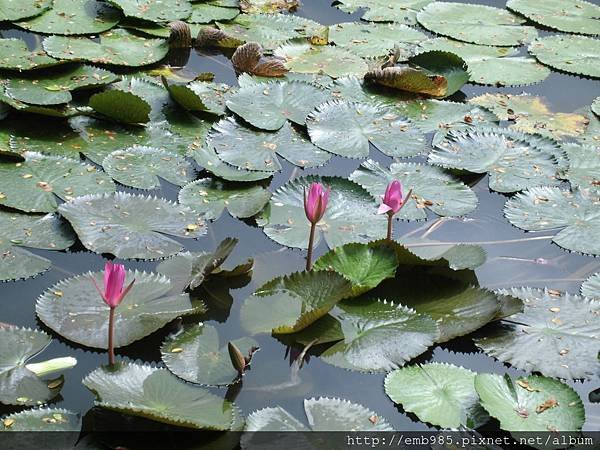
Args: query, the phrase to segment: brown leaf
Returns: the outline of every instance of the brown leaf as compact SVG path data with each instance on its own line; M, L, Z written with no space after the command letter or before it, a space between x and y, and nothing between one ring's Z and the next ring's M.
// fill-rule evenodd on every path
M265 57L261 46L255 42L249 42L237 48L233 55L231 61L237 73L244 72L260 76L273 77L279 77L285 75L288 71L284 64L284 60L274 57Z
M521 387L529 392L540 392L540 390L536 388L534 388L530 386L528 381L527 380L519 379L518 381L517 379L517 384Z
M169 44L170 48L190 48L192 44L191 30L188 24L182 21L174 21L169 24L170 32L169 40Z
M536 407L536 413L541 413L547 410L558 406L558 402L555 399L551 398L545 401L545 402L541 404Z
M436 97L445 95L447 91L447 81L445 77L438 75L429 75L422 70L409 67L400 67L396 66L372 70L366 73L364 79L368 81L388 87L412 93L425 94Z

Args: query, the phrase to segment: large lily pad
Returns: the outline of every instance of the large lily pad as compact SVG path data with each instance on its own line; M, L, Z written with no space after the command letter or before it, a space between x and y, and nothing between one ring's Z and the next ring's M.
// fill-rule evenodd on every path
M387 0L340 0L335 2L338 8L349 13L353 13L365 7L366 9L362 16L363 20L378 22L397 22L412 25L416 24L416 13L433 0L397 0L392 3Z
M144 20L158 23L167 22L189 18L192 12L192 6L188 0L162 0L158 1L154 0L108 0L109 3L119 8L126 17Z
M85 247L97 253L111 253L120 258L156 259L171 256L182 250L182 245L167 235L185 238L195 238L206 232L205 224L190 209L159 198L134 195L122 192L111 195L101 195L83 196L60 206L59 211L71 224Z
M81 419L80 415L64 409L54 408L39 408L6 415L0 422L0 431L23 432L74 432L79 433L81 426Z
M315 107L326 100L330 96L327 92L309 83L297 82L286 82L274 81L242 88L227 100L227 107L252 125L265 130L278 130L289 120L301 125L305 124L306 117Z
M113 369L102 367L97 369L84 378L83 384L96 395L95 404L104 408L176 426L199 429L228 430L232 425L234 414L234 405L202 388L192 386L180 380L165 369L160 369L147 364L137 364L125 362Z
M96 0L53 0L53 4L52 8L33 18L16 23L21 27L32 32L60 35L80 35L101 33L112 28L118 23L121 18L119 11L100 1Z
M163 78L163 83L168 90L173 99L186 110L194 112L206 112L220 116L226 113L225 103L232 92L232 88L226 84L203 81L195 81L185 85L177 84L170 84Z
M315 246L319 243L322 235L330 248L336 247L351 242L366 242L384 237L386 228L386 217L376 214L378 203L368 192L357 184L346 179L335 177L322 177L310 176L294 179L275 191L260 223L264 228L265 234L278 243L291 247L307 248L310 225L305 216L303 199L305 190L313 182L320 182L331 189L329 204L323 218L317 225L317 233L315 239Z
M187 185L180 191L178 199L181 204L188 207L208 220L217 220L226 209L233 217L240 218L253 217L261 211L270 198L271 193L259 185L252 184L230 183L211 178L203 178Z
M207 24L216 21L225 21L233 19L240 13L239 8L218 6L210 3L196 3L192 5L192 15L185 21L192 24Z
M271 177L275 173L268 171L253 171L243 170L225 163L218 156L213 147L204 144L199 147L192 150L191 155L199 165L220 178L231 181L238 181L245 182L261 180Z
M417 19L421 25L430 31L462 41L485 45L506 46L520 45L531 40L537 36L537 32L534 27L521 25L526 21L504 9L475 4L440 2L431 2L417 14Z
M131 33L125 30L118 29L100 35L99 40L80 37L53 36L46 38L43 42L44 49L50 56L61 59L90 62L100 64L134 67L149 65L160 61L167 55L169 48L167 41L163 39L148 39Z
M244 300L241 308L240 317L242 327L253 334L267 332L282 334L294 333L306 327L325 315L342 299L351 295L352 291L352 283L337 273L328 271L313 271L311 272L299 272L272 280L260 288L252 295Z
M596 377L600 372L600 363L597 358L600 347L600 321L598 313L600 309L600 303L576 295L558 294L554 291L530 288L514 288L502 292L523 299L524 311L507 318L505 324L476 340L476 344L489 355L508 363L522 370L539 372L548 376L571 379Z
M51 265L50 260L30 252L26 248L35 248L51 250L63 250L74 244L76 238L65 222L60 219L55 215L38 216L0 210L0 281L29 278L47 270Z
M508 375L504 376L493 374L478 374L475 379L475 387L481 401L481 405L487 410L489 414L500 422L500 428L512 432L563 432L580 430L585 419L585 413L583 404L578 394L571 387L555 379L537 376L520 377L514 382Z
M103 272L89 272L59 282L44 292L37 301L36 311L41 321L61 336L79 344L89 347L106 349L107 345L109 309L97 292L92 279L101 285ZM189 294L171 293L172 286L170 280L165 275L135 271L127 271L126 279L128 284L135 279L135 283L129 293L115 311L115 347L123 347L141 339L156 331L177 317L202 312L204 306L191 303Z
M48 10L52 7L52 0L0 0L0 21L14 21L36 16L41 14Z
M538 38L529 45L528 50L532 54L542 63L561 71L594 77L600 77L600 40L584 36L564 35L555 35Z
M600 147L589 145L568 144L563 146L565 150L568 161L568 168L563 178L568 179L572 186L583 189L587 189L600 192Z
M369 144L372 144L385 154L394 157L404 157L413 156L421 152L425 146L425 139L423 135L409 120L398 115L393 109L364 103L347 102L338 100L334 100L323 104L316 108L308 117L306 121L309 134L313 143L326 151L346 157L359 158L367 157L369 153Z
M49 67L62 64L62 62L50 57L42 50L38 50L30 51L24 40L13 38L8 39L0 39L0 68L4 69L17 70L22 71Z
M288 122L275 132L261 132L245 127L234 119L230 117L215 124L207 140L207 145L213 148L222 161L240 169L254 171L273 172L281 170L282 165L278 155L288 161L298 166L307 168L321 166L328 162L332 155L314 145L298 131L292 127Z
M350 175L350 179L364 187L375 198L381 198L388 183L394 180L399 180L406 191L412 189L412 197L397 215L400 219L417 220L426 218L426 208L441 216L462 216L471 212L477 207L477 197L471 189L451 175L440 169L432 166L416 163L392 163L388 170L373 160L367 160L355 171Z
M582 34L596 35L600 34L600 26L597 21L600 16L600 6L581 0L547 0L541 3L534 0L508 0L506 7L541 25L561 31Z
M421 421L445 428L458 428L462 426L470 428L475 428L485 422L486 414L479 405L479 398L474 385L475 373L467 369L444 363L431 363L427 364L411 366L395 370L386 376L384 385L386 393L394 403L401 404L404 410L415 414Z
M589 299L600 300L600 273L595 273L585 280L581 287L581 294Z
M232 364L226 342L220 343L219 335L216 328L210 325L194 324L186 327L176 334L169 336L161 348L162 359L170 371L181 378L192 383L211 386L222 386L234 383L238 377L238 371ZM245 357L253 347L257 347L258 343L250 338L243 338L232 341Z
M135 146L124 150L117 150L106 157L102 164L107 173L116 181L125 185L140 189L153 189L160 188L160 182L159 178L181 187L195 178L195 170L192 165L179 155L150 147Z
M54 212L58 207L58 199L67 201L79 196L90 194L115 192L115 185L105 173L97 170L94 166L83 164L69 158L46 156L31 152L25 152L23 156L24 162L0 162L0 177L3 181L2 192L0 199L0 204L9 207L28 212Z
M600 230L600 210L598 206L600 199L598 192L588 192L578 189L573 192L561 190L555 187L535 187L517 195L507 202L505 208L505 216L516 227L529 231L541 231L560 230L553 238L553 242L566 249L587 254L600 255L600 244L596 238Z

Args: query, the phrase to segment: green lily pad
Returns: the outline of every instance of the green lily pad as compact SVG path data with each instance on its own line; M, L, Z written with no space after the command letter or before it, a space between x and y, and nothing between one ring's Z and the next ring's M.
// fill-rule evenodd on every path
M160 61L166 56L169 50L168 42L163 39L149 39L135 35L123 29L117 29L100 35L98 39L93 40L89 38L81 37L53 36L46 38L43 42L44 50L54 58L79 61L85 61L100 64L134 67L149 65Z
M600 300L600 273L595 273L585 280L581 287L581 294L589 299Z
M407 59L411 52L412 47L421 42L426 40L427 36L423 33L413 28L400 24L375 23L367 24L355 22L345 22L329 26L329 40L337 46L341 47L364 58L379 57L385 57L392 51L399 52L400 59Z
M48 215L42 216L25 214L0 210L0 281L7 281L32 277L49 269L52 262L27 250L27 248L34 248L50 250L64 250L75 243L75 236L65 222L55 215Z
M13 38L0 39L0 68L3 69L24 71L34 69L51 67L62 64L63 62L50 57L41 49L32 51L28 49L27 45L24 40Z
M193 150L191 155L197 163L208 171L221 178L230 181L248 182L266 179L273 176L273 172L243 170L225 163L220 159L213 148L206 145L204 145L199 148Z
M398 218L408 220L421 220L427 217L426 208L441 216L461 216L472 212L477 206L477 197L469 187L441 169L424 164L414 163L392 163L388 170L373 160L366 160L350 175L350 179L363 187L375 198L381 198L388 183L394 180L400 181L405 191L413 190L411 198L397 215Z
M304 425L287 411L279 406L266 408L251 413L247 418L245 430L250 432L261 431L287 432L294 431L394 431L385 419L361 405L342 399L321 397L304 400L304 409L309 426ZM256 433L249 436L249 441L257 436L262 433Z
M231 20L240 14L240 10L237 8L217 6L210 3L196 3L192 5L192 15L185 21L192 24L206 24L218 21L226 21Z
M539 38L532 42L528 47L528 51L538 59L538 61L551 67L565 72L599 78L600 76L600 40L584 36L564 35L554 35Z
M171 256L182 250L182 245L167 235L185 238L196 238L206 232L205 225L190 209L159 198L134 195L122 192L114 194L83 196L60 206L59 211L71 224L85 247L99 254L110 253L120 258L156 259Z
M3 418L0 422L0 431L25 432L79 432L81 428L81 419L80 415L65 409L53 408L40 408L38 409L28 410L8 415Z
M401 245L407 248L409 252L424 260L431 261L445 261L449 268L453 270L474 269L483 265L486 261L487 256L485 250L481 247L477 245L463 244L446 244L442 242L419 238L402 238ZM398 253L398 246L396 250Z
M342 156L354 158L366 158L369 153L369 144L373 145L386 155L394 157L407 157L419 154L426 146L425 137L409 120L398 115L393 109L364 103L347 102L338 100L333 100L318 106L308 117L306 121L309 134L313 143L326 151Z
M160 369L147 364L126 363L121 363L114 369L103 367L97 369L84 378L83 384L96 395L95 404L100 407L135 416L139 416L155 421L182 427L199 429L226 430L230 429L234 416L234 405L202 388L192 386L180 380L165 369Z
M524 301L524 311L508 317L501 327L491 331L484 336L476 340L476 344L491 356L522 370L539 372L547 376L569 379L588 378L596 377L600 371L600 363L597 358L600 347L600 320L598 316L600 303L575 295L559 294L553 291L531 288L514 288L500 292L518 297Z
M226 114L226 108L225 104L227 100L233 92L232 88L226 84L203 81L195 81L185 85L177 84L170 84L163 78L163 83L174 100L185 109L192 112L206 112L220 116Z
M299 0L240 0L239 5L242 12L250 14L251 13L269 13L289 11L295 11L298 7L300 3Z
M260 288L252 295L245 299L241 306L240 319L243 328L253 334L268 332L279 334L288 334L301 330L325 315L342 299L352 294L352 286L351 282L338 273L327 271L313 271L309 272L297 272L290 275L272 280Z
M510 10L514 11L543 26L561 31L582 34L596 35L600 34L600 30L598 22L600 15L600 7L586 1L578 0L548 0L541 3L534 0L509 0L506 5Z
M238 371L232 364L226 341L221 347L219 336L216 328L210 325L196 324L184 327L178 334L169 336L163 344L161 348L162 359L169 370L183 380L193 383L210 386L223 386L232 384L238 379ZM232 341L245 357L252 347L258 347L258 343L250 338L243 338Z
M37 301L36 310L39 319L48 327L66 339L88 347L106 349L107 345L109 309L97 292L92 279L102 286L103 272L89 272L63 280L46 290ZM170 281L165 275L135 271L127 271L126 282L128 284L135 279L135 284L115 311L115 332L114 343L115 347L124 347L149 335L158 330L177 317L203 312L203 305L192 304L189 294L171 293L172 286Z
M386 228L386 217L376 214L378 204L368 192L357 184L344 178L311 176L294 179L275 191L260 223L266 235L278 243L291 247L307 248L310 225L305 216L304 207L304 190L308 188L311 182L320 182L331 189L328 207L323 218L317 225L317 232L315 238L315 246L318 245L322 235L330 248L353 242L366 242L384 237Z
M300 125L304 125L307 115L318 105L326 101L329 96L328 92L311 84L302 82L286 82L274 81L267 83L262 83L242 88L227 100L227 107L255 127L266 130L278 130L289 120Z
M31 32L59 35L80 35L101 33L112 28L118 23L121 18L119 11L111 7L105 3L97 0L53 0L53 7L42 14L28 20L17 22L17 25Z
M2 191L4 195L0 199L0 205L6 206L28 212L54 212L58 207L58 198L67 201L76 197L89 194L114 192L115 188L114 184L104 172L99 171L93 166L79 163L73 159L43 155L31 152L26 152L22 154L24 162L0 162L0 177L3 181Z
M476 428L486 422L487 416L479 404L479 397L475 389L474 382L476 374L468 369L444 363L431 363L427 364L411 366L395 370L387 375L384 384L386 393L394 403L401 404L404 410L415 414L421 421L445 428L455 429L461 427Z
M526 21L504 9L497 8L484 5L475 4L440 2L431 2L417 14L417 19L422 26L435 33L462 41L485 45L504 46L517 46L530 41L538 35L534 27L521 25Z
M537 376L520 377L514 382L508 375L504 376L493 374L478 374L475 378L475 388L480 398L481 404L489 414L500 422L500 428L512 432L541 432L554 431L563 432L580 430L585 420L585 413L583 404L578 394L571 387L555 379Z
M257 131L243 126L233 118L229 117L215 124L207 139L207 145L215 150L220 159L231 166L241 169L254 171L273 172L281 170L282 166L278 155L291 163L304 168L310 168L324 165L331 159L331 154L318 148L287 122L276 132L269 132Z
M158 1L154 0L108 0L108 2L121 10L126 17L144 20L147 21L160 23L186 19L192 14L192 6L188 0L162 0Z
M72 100L71 92L84 89L88 89L106 85L118 80L118 76L106 70L84 65L72 67L56 69L41 76L36 73L34 75L14 77L6 80L4 86L5 94L18 101L35 105L55 105L67 103Z
M572 186L582 189L587 189L594 191L600 192L600 148L590 145L567 144L563 146L567 155L568 163L568 168L563 177L567 179Z
M412 25L416 24L416 13L434 0L397 0L392 3L387 0L339 0L335 2L337 7L343 11L350 13L355 13L360 9L367 8L361 18L366 21L381 22L397 22Z
M600 117L593 112L592 107L583 107L576 111L589 121L584 133L579 136L578 137L580 143L585 144L597 145L600 140Z
M0 0L0 21L15 21L39 15L50 9L52 6L52 0Z
M131 124L143 124L150 120L149 116L151 109L150 105L141 97L131 92L118 89L111 89L93 95L89 101L89 105L97 112L113 119L120 123Z
M351 243L331 250L317 259L312 269L317 270L334 271L344 276L352 282L352 296L357 296L378 286L383 280L394 277L398 263L396 252L384 243L379 241L367 244Z
M226 209L234 218L244 218L253 217L261 211L270 198L271 193L259 185L251 185L239 183L229 183L210 178L202 178L187 185L180 191L178 200L182 205L187 206L197 214L201 215L208 220L217 220Z
M566 249L587 254L600 255L600 244L596 238L600 230L600 211L597 206L600 199L598 192L588 192L578 189L573 192L560 190L556 187L535 187L516 195L507 202L504 210L506 218L516 227L529 231L542 231L559 230L553 238L553 242Z
M177 186L183 186L195 178L195 170L192 165L179 155L149 147L135 146L124 150L117 150L106 157L103 162L103 167L114 180L124 185L140 189L155 189L160 188L160 178Z
M54 380L46 381L42 380L32 371L27 368L26 364L30 359L44 351L51 341L51 337L43 332L26 328L6 327L0 327L0 404L19 405L39 405L45 403L58 395L62 387L63 381L62 377Z

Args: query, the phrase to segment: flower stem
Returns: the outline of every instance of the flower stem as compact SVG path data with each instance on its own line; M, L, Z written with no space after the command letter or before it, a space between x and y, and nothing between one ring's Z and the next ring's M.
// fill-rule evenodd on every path
M109 315L108 334L108 351L109 367L113 367L115 363L114 344L114 330L115 308L111 306Z
M309 239L307 257L306 266L306 270L309 271L312 269L312 260L314 241L316 229L316 223L312 223L311 226Z
M392 241L393 227L393 215L392 213L388 213L387 232L387 238L388 243L391 243Z

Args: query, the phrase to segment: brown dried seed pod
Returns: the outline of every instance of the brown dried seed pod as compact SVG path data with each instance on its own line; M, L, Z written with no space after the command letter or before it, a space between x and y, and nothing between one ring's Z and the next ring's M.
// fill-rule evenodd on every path
M229 48L235 48L244 43L240 40L229 35L223 31L216 28L206 27L200 30L195 41L195 47L200 48L210 47Z
M275 77L280 77L285 75L289 70L285 65L283 60L275 57L269 57L267 58L262 58L259 62L255 67L253 73L258 76Z
M263 55L263 50L259 43L253 42L249 42L237 48L232 57L231 61L236 71L253 73L253 70Z
M188 24L182 21L174 21L169 24L170 32L169 40L169 44L170 48L190 48L192 44L191 30Z

